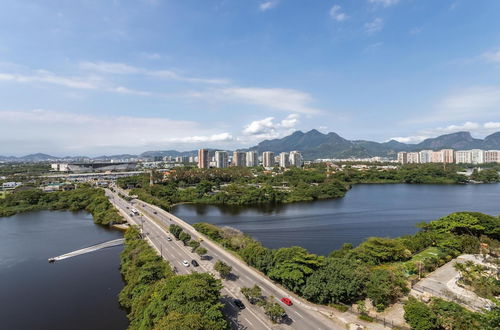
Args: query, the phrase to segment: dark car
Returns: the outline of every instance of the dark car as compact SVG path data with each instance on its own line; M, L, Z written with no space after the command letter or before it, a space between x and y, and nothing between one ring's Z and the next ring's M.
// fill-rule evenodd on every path
M233 303L234 301L234 303L240 310L245 309L245 306L242 301L238 299L234 299Z
M194 267L198 267L199 265L197 261L196 260L192 260L191 263Z
M153 211L154 214L157 214L157 211Z

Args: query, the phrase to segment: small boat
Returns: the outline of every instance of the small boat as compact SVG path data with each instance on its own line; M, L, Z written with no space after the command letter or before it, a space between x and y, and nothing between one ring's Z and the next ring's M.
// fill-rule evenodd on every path
M48 261L49 263L53 263L57 260L54 258L49 258Z

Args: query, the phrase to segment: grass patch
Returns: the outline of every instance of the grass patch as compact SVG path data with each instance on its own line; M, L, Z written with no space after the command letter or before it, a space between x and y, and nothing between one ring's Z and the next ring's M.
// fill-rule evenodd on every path
M365 321L369 322L373 322L374 320L374 318L368 315L364 314L360 315L359 314L358 318Z
M329 306L334 308L341 312L346 312L348 310L348 306L347 306L340 304L330 303Z

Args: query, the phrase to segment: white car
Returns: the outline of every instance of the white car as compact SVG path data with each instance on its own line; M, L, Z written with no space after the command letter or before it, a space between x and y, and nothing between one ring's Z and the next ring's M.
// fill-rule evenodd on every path
M167 241L172 241L171 237L169 236L167 236Z
M186 267L189 267L190 265L188 261L187 260L183 260L182 264Z

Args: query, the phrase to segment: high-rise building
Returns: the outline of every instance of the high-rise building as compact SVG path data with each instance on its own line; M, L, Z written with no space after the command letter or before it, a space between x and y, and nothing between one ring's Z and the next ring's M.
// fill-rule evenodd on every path
M198 152L198 168L209 168L209 151L206 149L199 149Z
M454 163L454 150L452 149L443 149L441 150L442 156L442 161L445 163Z
M487 163L500 163L500 151L498 150L487 150L485 151L484 152L484 162Z
M238 151L234 151L233 154L232 165L234 166L241 167L245 167L246 165L246 153L244 152Z
M472 154L470 150L459 150L455 152L455 159L456 163L460 163L471 164L472 162Z
M246 166L249 167L253 167L258 166L258 155L256 151L248 151L246 154Z
M215 154L215 163L217 168L227 168L228 166L228 153L225 151L216 151Z
M442 163L443 161L443 153L440 151L432 151L431 154L431 162L434 163Z
M275 165L274 152L268 151L264 152L263 152L262 158L263 156L263 166L266 168L273 168Z
M484 162L484 151L480 149L472 149L471 151L470 149L471 155L471 160L472 164L483 164Z
M288 168L290 165L289 158L289 154L285 152L281 152L279 156L279 166L283 168Z
M419 152L408 152L407 155L407 163L411 163L409 164L415 163L419 163L420 161L420 157Z
M406 152L398 152L397 157L397 162L403 164L409 163L408 162L408 153Z
M432 160L432 155L433 151L431 150L423 150L419 152L419 162L422 163L430 163Z
M302 156L300 152L298 151L291 151L289 155L289 158L290 166L297 167L301 167L302 165Z

